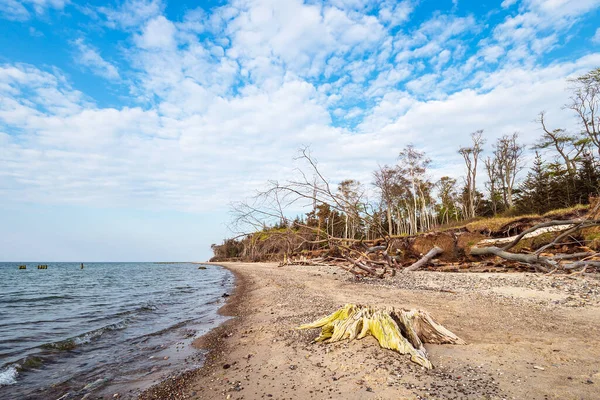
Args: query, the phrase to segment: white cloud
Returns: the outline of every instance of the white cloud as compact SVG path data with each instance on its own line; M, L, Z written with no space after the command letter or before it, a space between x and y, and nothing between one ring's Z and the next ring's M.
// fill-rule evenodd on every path
M45 14L49 9L62 10L69 1L67 0L0 0L0 17L12 20L18 20L22 21L30 19L34 14L40 16Z
M597 44L600 44L600 28L598 28L595 33L591 40L593 40L591 41Z
M394 45L400 50L395 58L397 62L409 61L413 58L429 58L437 55L444 50L451 50L460 44L460 37L466 33L475 31L477 28L477 24L473 16L460 17L445 15L438 15L426 21L414 32L397 36Z
M441 68L450 61L451 56L452 52L448 49L444 49L438 54L434 56L431 60L437 70Z
M575 1L569 0L523 0L523 5L533 11L544 15L553 17L555 19L571 17L578 17L586 13L599 6L600 4L600 0L579 0Z
M241 189L236 177L239 171L247 171L248 182L252 187L253 175L260 175L260 180L269 175L277 175L280 167L264 160L287 161L302 143L314 142L323 132L313 129L315 125L326 127L330 122L328 113L314 102L315 90L311 85L297 81L289 81L271 95L261 93L231 100L217 99L203 114L173 119L155 111L136 108L102 109L92 106L68 108L70 99L79 96L50 74L28 67L5 67L0 72L1 91L0 122L8 126L17 126L24 131L20 140L4 148L1 157L17 168L3 171L3 175L8 178L10 190L27 190L31 200L43 193L56 192L57 196L46 196L44 201L62 203L122 205L143 197L148 207L173 207L181 209L197 209L216 206L225 198L234 199ZM39 105L15 99L20 91L36 91L50 88L56 95L39 97ZM293 132L295 139L284 136L280 132ZM66 109L59 116L55 109L60 106ZM187 107L185 103L177 103L178 107Z
M435 74L425 74L416 79L409 81L406 85L407 88L414 93L420 95L424 95L427 97L431 97L432 92L435 90L435 85L439 77Z
M97 8L98 13L104 17L108 26L115 28L133 28L142 24L152 18L160 15L164 7L164 6L161 0L125 0L118 8L102 7Z
M564 0L522 0L519 7L519 14L512 16L508 16L504 22L495 27L493 36L498 44L506 48L512 47L512 50L506 50L512 55L511 62L531 62L533 56L551 51L558 41L557 33L567 31L589 12L600 6L600 0L580 0L576 1Z
M378 97L385 96L391 89L401 82L405 81L406 79L410 77L413 70L412 66L408 64L401 64L380 72L376 79L371 82L369 88L365 94L369 97Z
M0 0L0 16L7 19L14 20L26 20L30 18L30 14L27 8L20 2L16 0Z
M174 24L163 16L158 16L149 21L144 27L141 35L140 35L135 39L139 47L146 49L173 49L176 45L175 36L176 29Z
M118 80L120 77L118 70L114 65L103 59L97 50L85 43L84 38L79 38L73 42L73 43L77 50L75 57L76 62L90 69L95 74L109 80Z
M383 22L387 24L391 27L395 27L399 25L408 20L410 15L414 9L414 5L412 1L390 1L386 2L384 6L380 8L379 13L379 19Z
M332 128L328 110L320 103L318 91L313 85L298 79L285 80L277 90L269 92L259 90L231 98L216 96L200 110L173 117L157 109L123 108L100 108L86 102L82 95L69 87L62 77L25 66L6 66L0 70L0 123L6 127L17 126L23 131L19 138L3 135L0 156L8 167L2 170L3 194L17 195L24 200L57 203L123 206L141 201L149 208L174 208L182 210L207 210L246 195L270 178L284 178L294 167L289 161L299 146L312 143L314 153L333 180L353 176L368 183L371 171L379 163L392 162L400 148L411 142L426 149L430 156L445 162L435 174L445 173L456 160L458 141L477 129L484 128L489 141L502 134L516 130L523 132L525 142L532 142L536 136L535 114L542 109L547 110L555 123L568 121L559 107L565 100L565 78L600 62L600 54L569 63L559 64L544 68L508 70L490 75L486 81L491 89L482 92L466 89L440 100L418 100L403 92L386 95L360 127L361 134L354 134L345 129ZM190 92L182 97L171 97L173 107L195 111L194 100L207 95ZM19 95L27 90L39 93L34 104ZM348 116L357 116L361 111L354 108Z
M510 7L518 2L518 0L504 0L503 2L502 0L501 6L502 8L506 8Z
M502 46L495 45L486 47L480 49L479 54L487 63L494 63L498 61L498 59L506 52Z
M33 37L43 37L44 35L43 33L33 27L30 27L29 30L29 34Z
M231 48L227 51L228 55L250 72L250 76L255 82L264 81L266 76L279 76L283 74L282 65L286 71L301 76L316 76L326 68L327 59L333 55L358 54L372 50L385 36L385 31L378 19L372 16L348 12L335 7L305 4L299 0L292 0L284 2L272 0L251 1L234 1L231 8L225 9L221 12L235 13L225 29L227 36L231 38Z
M268 179L285 178L295 166L290 161L298 147L309 144L331 179L356 178L368 183L377 164L393 162L400 149L412 141L438 160L436 174L446 173L461 162L455 149L474 130L485 129L489 141L502 134L518 130L529 143L536 137L535 115L544 108L555 125L569 127L572 122L560 107L565 101L565 78L600 65L600 55L593 54L571 62L539 65L540 54L560 42L570 23L579 19L586 7L577 6L578 12L566 11L559 0L550 5L522 0L518 14L512 13L490 37L475 47L470 44L471 34L482 32L481 23L475 17L437 14L413 30L402 26L416 2L379 1L381 12L375 12L374 2L359 0L334 0L326 2L259 0L235 0L209 13L192 9L179 21L172 21L162 14L164 6L158 1L129 0L116 9L100 8L107 25L125 30L131 39L122 43L132 97L128 107L103 108L70 86L60 71L12 63L0 67L0 157L6 166L0 172L0 196L52 203L131 206L185 210L211 210L247 195ZM73 42L78 51L77 61L99 75L118 80L120 72L83 38ZM540 19L543 15L561 22L555 36ZM332 119L350 127L335 127Z

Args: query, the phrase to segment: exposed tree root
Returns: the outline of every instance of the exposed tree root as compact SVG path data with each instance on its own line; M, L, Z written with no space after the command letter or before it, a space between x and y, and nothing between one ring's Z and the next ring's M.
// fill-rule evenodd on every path
M511 241L502 248L493 246L487 247L475 247L471 248L470 255L485 256L494 255L507 260L531 265L538 271L549 273L553 273L558 270L568 271L574 269L582 267L589 267L596 268L600 267L600 261L596 259L589 260L598 256L598 253L588 252L583 252L568 254L546 254L545 251L553 247L561 245L563 240L573 234L583 229L600 225L600 220L596 219L593 220L585 218L580 220L558 221L550 221L538 224L513 237ZM528 236L534 236L541 231L547 233L549 229L557 227L561 229L553 229L560 232L551 242L539 248L532 254L513 253L508 251L519 243L524 238ZM571 260L573 259L577 260L569 263L564 263L565 260ZM480 242L480 244L489 243L489 240ZM593 211L597 210L598 206L595 206Z
M587 216L579 219L546 221L526 229L518 235L505 238L479 240L471 243L468 238L457 234L450 235L452 240L448 243L449 235L445 233L422 235L411 242L410 238L406 239L390 238L367 241L350 241L328 237L330 251L325 257L309 259L304 257L294 260L286 256L282 265L329 265L341 268L358 278L367 277L383 278L389 275L393 276L399 271L408 272L431 266L441 271L490 270L489 265L493 265L493 271L498 271L497 264L504 269L500 272L526 270L533 270L544 273L571 273L585 267L587 271L600 272L600 253L587 246L581 238L582 230L600 226L600 220L596 214L600 212L600 201ZM534 238L543 235L555 236L540 246L531 248L524 246L522 240ZM412 258L420 252L422 257L408 267L404 267L400 263ZM474 256L483 261L475 262L468 256ZM482 262L487 263L489 267L481 267ZM441 260L433 260L441 254Z
M361 305L347 304L330 315L309 324L302 325L297 329L305 329L322 328L321 333L314 341L332 343L346 339L351 340L363 338L369 334L375 337L383 348L394 350L401 354L409 354L412 361L428 369L434 368L429 360L423 343L448 344L466 344L464 341L435 321L427 312L419 310L397 310L391 307L380 309Z

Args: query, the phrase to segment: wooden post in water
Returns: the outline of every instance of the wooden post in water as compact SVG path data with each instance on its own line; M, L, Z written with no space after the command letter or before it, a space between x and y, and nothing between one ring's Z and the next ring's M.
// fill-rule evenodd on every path
M19 270L25 270L27 268L26 265L19 265Z

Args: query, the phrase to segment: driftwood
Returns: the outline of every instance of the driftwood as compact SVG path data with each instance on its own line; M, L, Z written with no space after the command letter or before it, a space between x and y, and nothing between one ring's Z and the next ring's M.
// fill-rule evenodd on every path
M321 328L321 334L313 341L331 343L347 339L351 341L355 339L360 339L368 335L374 336L378 341L381 347L395 351L401 354L409 354L412 361L428 369L434 368L428 359L424 343L465 345L466 343L453 333L434 320L427 312L419 310L399 310L392 308L377 309L372 307L351 304L347 304L335 312L314 322L300 326L298 329L306 329Z
M600 261L590 259L598 256L598 253L590 252L581 252L569 254L546 254L545 251L561 244L563 240L575 234L583 229L598 226L600 225L600 220L596 219L593 220L585 219L562 221L549 221L538 224L524 231L520 234L511 238L510 242L502 247L491 246L487 247L472 247L469 254L476 256L484 256L493 255L509 261L532 265L537 270L543 272L552 273L558 270L564 270L569 271L577 268L600 267ZM521 240L528 237L534 237L547 232L560 232L556 237L547 244L538 248L535 252L528 254L509 252L509 250L518 245ZM486 244L491 242L491 240L485 240L478 244ZM576 261L565 263L566 260L576 260ZM594 210L599 207L597 205Z
M562 231L569 228L573 227L573 224L566 224L562 221L556 221L561 222L560 224L546 227L541 227L537 230L533 230L529 229L523 232L519 235L512 236L510 237L485 239L479 242L478 245L496 245L506 243L508 244L502 249L507 250L513 247L522 239L528 239L540 236L546 233L553 232Z
M475 270L485 272L529 271L533 270L545 273L553 273L557 271L572 273L577 270L600 271L600 254L585 246L580 242L581 230L600 226L600 202L585 217L578 219L546 221L524 230L520 234L505 238L498 238L481 240L481 235L476 236L475 246L470 248L469 239L457 234L448 239L446 233L432 233L417 244L409 238L385 238L368 241L354 240L345 240L328 236L329 250L317 253L323 257L293 259L287 255L281 265L303 265L334 266L352 274L357 278L394 276L398 271L409 272L423 268L437 256L442 254L441 261L435 263L436 270L445 271ZM545 245L530 249L523 246L523 240L544 235L555 235L544 239ZM421 252L428 252L409 266L403 269L403 257L410 257ZM478 262L468 258L474 256L482 259ZM459 258L452 258L455 253Z
M403 272L408 272L415 271L422 267L428 263L435 257L443 252L443 250L439 247L436 246L433 248L419 260L410 266L404 269Z
M376 270L375 269L368 266L364 263L359 260L355 260L347 256L344 257L350 262L360 269L370 274L376 274Z
M518 244L522 239L529 235L529 237L538 236L535 232L541 229L545 229L539 235L555 230L562 230L571 227L576 224L580 223L582 221L549 221L542 223L535 225L535 226L524 231L520 234L514 237L512 241L503 247L502 246L502 250L508 250L512 248Z
M510 261L514 261L524 263L531 264L542 272L547 272L549 271L548 267L556 268L557 263L547 257L543 257L532 254L521 254L509 252L497 247L487 247L483 248L471 248L471 255L475 255L479 256L486 255L494 255Z

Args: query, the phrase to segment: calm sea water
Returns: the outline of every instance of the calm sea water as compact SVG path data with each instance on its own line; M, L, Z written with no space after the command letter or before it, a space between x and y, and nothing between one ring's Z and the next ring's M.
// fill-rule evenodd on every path
M233 278L230 272L216 266L206 266L205 271L192 264L118 263L86 263L82 270L79 263L27 263L27 270L19 270L17 263L0 263L0 399L79 399L89 393L88 398L112 398L116 392L124 398L133 397L142 389L157 381L184 369L195 368L202 364L203 354L191 348L192 341L225 320L216 313L223 303L223 294L232 290ZM38 271L37 264L48 264L48 269Z

